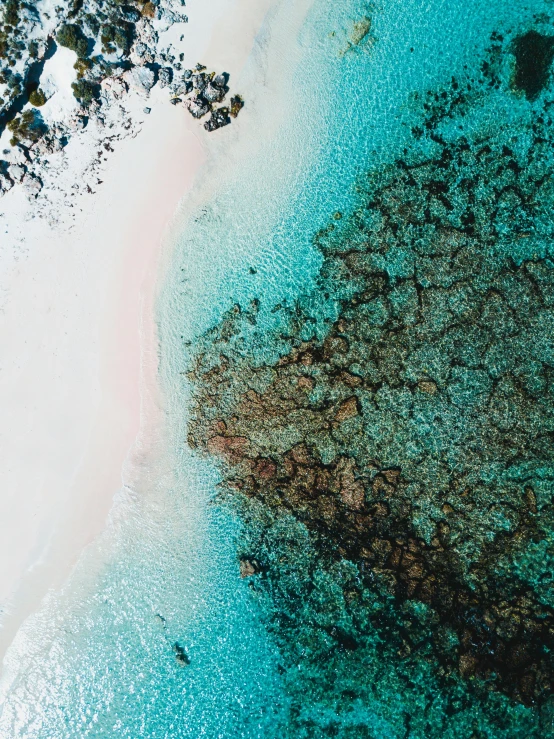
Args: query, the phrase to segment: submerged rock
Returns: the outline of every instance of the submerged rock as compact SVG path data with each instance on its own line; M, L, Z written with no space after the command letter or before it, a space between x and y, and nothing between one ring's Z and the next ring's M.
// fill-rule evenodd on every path
M554 58L554 36L543 35L534 30L532 30L514 40L514 52L516 63L514 82L515 87L524 92L528 99L534 100L545 87L549 78L551 65Z
M175 642L173 646L173 651L174 651L177 662L183 666L190 665L190 659L186 653L184 649L179 643L180 642Z
M313 239L324 259L315 289L299 298L293 309L277 306L278 330L260 335L254 331L258 307L232 311L205 338L191 374L197 387L188 443L220 459L226 486L225 500L243 517L244 533L238 551L243 573L252 574L247 563L256 561L263 576L249 581L265 606L288 671L296 717L307 703L331 714L344 728L361 705L370 712L391 680L415 723L427 726L425 736L472 735L457 717L461 703L489 728L487 736L515 738L531 726L537 739L554 709L554 599L551 588L554 470L553 334L554 330L554 202L549 154L554 143L554 123L549 108L490 130L486 104L499 82L485 72L480 78L454 79L450 87L426 94L401 157L359 179L357 205L350 214L337 213ZM269 346L280 359L263 362ZM434 714L432 731L425 717Z

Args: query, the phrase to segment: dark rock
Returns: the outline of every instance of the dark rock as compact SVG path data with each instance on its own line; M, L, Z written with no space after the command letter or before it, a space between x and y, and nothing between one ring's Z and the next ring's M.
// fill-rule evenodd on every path
M536 31L532 30L515 39L514 50L516 65L514 84L516 88L524 92L528 99L534 100L547 85L551 66L554 56L554 37L542 35Z
M230 103L230 113L231 117L236 118L241 110L244 106L244 100L238 95L236 95L231 98Z
M220 102L224 98L225 94L224 89L217 87L210 82L204 88L202 92L203 98L211 103Z
M204 127L209 133L229 124L230 120L228 110L227 108L220 108L216 110L213 110L210 119L204 123Z
M127 21L132 23L136 23L140 20L141 16L140 12L135 8L128 5L124 5L120 7L120 13L122 17Z
M194 89L197 93L201 93L207 85L207 79L205 74L193 74L190 79L190 83L191 82Z
M190 659L186 653L184 649L179 643L180 642L175 642L173 646L173 652L174 650L176 660L183 666L190 665Z
M202 117L207 114L211 110L211 106L205 101L201 97L195 96L188 99L184 103L187 108L193 117L198 119Z
M224 74L218 74L220 75L215 75L212 81L212 84L220 88L225 88L227 84L228 79L228 75Z

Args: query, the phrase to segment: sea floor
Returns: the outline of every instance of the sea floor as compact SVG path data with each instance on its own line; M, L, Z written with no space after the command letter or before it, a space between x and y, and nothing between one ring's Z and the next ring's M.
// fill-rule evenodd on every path
M84 556L62 594L53 595L22 629L9 654L1 691L0 735L11 739L96 738L375 737L553 737L550 678L551 554L551 259L549 71L554 24L549 3L442 2L281 2L269 12L239 83L251 103L227 137L221 135L193 192L182 205L160 280L156 317L159 339L159 376L165 425L154 454L129 475L106 532ZM542 75L536 73L537 46L524 47L531 29L539 34Z

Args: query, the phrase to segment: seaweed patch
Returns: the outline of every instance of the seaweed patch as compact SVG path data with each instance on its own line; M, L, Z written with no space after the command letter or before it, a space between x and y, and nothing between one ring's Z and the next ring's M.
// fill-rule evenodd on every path
M534 30L532 30L514 40L514 51L516 66L514 83L516 88L522 90L531 101L544 89L547 84L554 53L554 37L543 35Z

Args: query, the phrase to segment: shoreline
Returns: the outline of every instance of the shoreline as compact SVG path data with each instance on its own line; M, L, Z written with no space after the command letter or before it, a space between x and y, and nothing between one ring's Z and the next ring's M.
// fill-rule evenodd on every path
M19 455L20 467L11 464L10 495L4 497L0 602L2 606L0 654L4 653L27 615L35 610L48 590L62 586L81 553L104 527L114 496L122 486L122 469L131 453L141 427L141 368L147 355L156 356L151 314L153 282L165 229L182 195L190 186L203 159L202 147L181 111L159 99L136 138L124 142L110 158L101 190L96 194L82 222L70 235L50 231L15 274L0 328L11 382L6 387L13 399L6 416L11 432L7 450L11 457ZM31 474L23 459L30 448L39 449L44 444L37 474ZM26 415L20 403L30 385L36 386L32 407ZM44 258L56 278L55 290L39 285L45 276ZM37 324L36 314L49 316ZM47 398L55 383L52 401ZM25 344L36 344L26 352Z
M177 227L178 204L189 191L207 153L199 126L182 108L171 106L163 90L154 89L147 102L137 96L131 104L153 108L136 137L122 141L109 158L99 191L86 203L69 234L54 230L35 219L27 232L28 255L13 271L0 327L5 356L1 368L10 381L5 387L6 428L0 428L0 436L13 464L0 475L3 488L11 491L3 500L0 581L0 656L4 656L23 621L38 608L46 593L63 585L84 550L105 527L117 493L141 473L141 462L162 434L163 418L157 384L158 341L154 316L155 295L171 252L170 230ZM188 61L202 60L236 75L247 60L254 38L270 4L253 7L251 0L231 3L220 0L221 9L189 8L190 28L208 29L205 35L197 31L187 50ZM221 47L230 22L249 28L236 45ZM33 387L32 410L25 414L30 402L25 393ZM49 271L57 283L44 285Z

